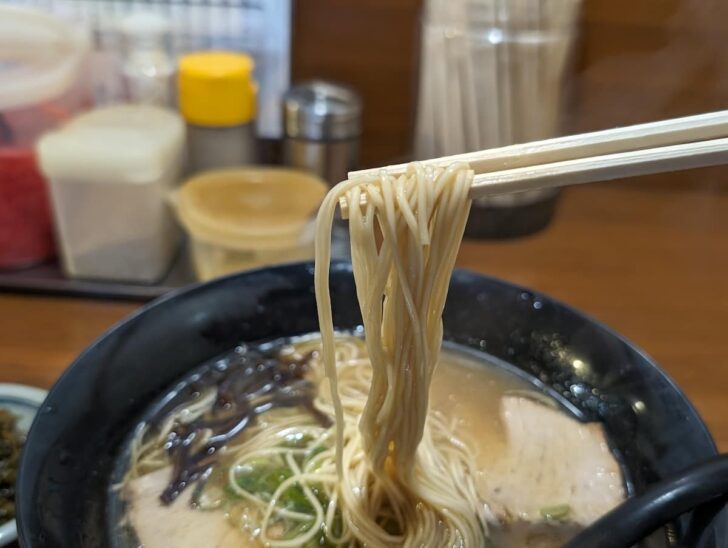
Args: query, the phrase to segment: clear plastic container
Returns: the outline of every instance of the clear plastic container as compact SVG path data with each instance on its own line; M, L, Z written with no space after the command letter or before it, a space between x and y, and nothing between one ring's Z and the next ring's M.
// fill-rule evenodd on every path
M189 235L191 254L195 272L201 281L230 273L267 265L313 258L314 228L313 216L328 188L325 182L317 177L297 170L261 167L212 171L190 178L174 196L178 217Z
M576 46L582 0L512 0L428 0L422 22L419 92L415 133L415 159L425 159L493 148L554 137L561 133L568 79ZM473 203L466 228L466 237L485 238L506 238L526 235L544 228L552 218L558 193L555 189L538 189L506 195L476 199Z
M52 223L46 184L37 167L34 147L36 139L44 132L73 117L86 104L87 96L82 70L89 48L89 36L83 29L70 27L55 17L34 10L0 5L0 268L20 268L41 262L55 254Z
M168 203L168 195L179 182L183 168L185 129L183 120L175 112L154 106L126 105L99 109L80 116L60 130L45 136L38 144L40 166L50 182L53 210L56 220L65 274L74 277L148 283L156 281L167 272L177 246L179 233Z

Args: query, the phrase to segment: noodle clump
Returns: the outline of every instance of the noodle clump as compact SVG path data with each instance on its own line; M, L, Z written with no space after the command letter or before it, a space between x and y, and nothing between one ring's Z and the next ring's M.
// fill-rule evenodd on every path
M479 500L475 483L475 467L466 449L456 438L441 416L428 412L429 388L442 343L442 315L450 279L470 206L468 192L474 174L464 165L454 165L444 170L411 164L404 175L394 177L382 172L378 178L350 180L339 184L326 196L317 220L316 251L316 290L324 367L330 386L336 424L336 469L340 482L337 490L344 526L359 543L374 546L479 546L485 543L487 509ZM371 369L371 380L365 405L360 409L346 410L347 401L338 385L335 340L328 283L331 227L337 202L344 196L348 202L353 267ZM351 427L351 419L360 416L357 430Z

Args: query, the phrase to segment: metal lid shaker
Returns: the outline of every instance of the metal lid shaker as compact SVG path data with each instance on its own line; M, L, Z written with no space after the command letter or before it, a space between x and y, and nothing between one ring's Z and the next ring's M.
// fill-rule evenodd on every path
M362 109L360 97L355 91L347 87L323 81L311 81L294 86L284 95L284 162L288 165L308 170L318 175L332 185L346 179L348 171L356 168L361 130L361 113Z

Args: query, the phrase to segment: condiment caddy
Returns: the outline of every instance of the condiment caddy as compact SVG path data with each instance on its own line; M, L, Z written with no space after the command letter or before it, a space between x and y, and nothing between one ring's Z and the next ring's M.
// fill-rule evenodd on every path
M93 108L88 99L47 124L22 143L29 155L28 176L38 193L22 192L24 200L35 199L36 218L24 219L33 230L45 232L34 247L22 241L21 249L36 253L29 260L4 261L0 237L0 288L144 297L157 295L156 287L172 287L242 269L313 258L313 217L327 186L336 183L357 166L359 137L361 132L361 101L354 89L318 80L293 87L280 101L283 139L280 159L294 170L258 165L261 157L257 131L259 73L252 55L224 50L195 50L175 59L171 30L164 17L151 13L135 13L117 21L125 103ZM57 85L47 98L61 96L83 79L89 35L81 30L74 64L69 61L64 86ZM3 101L7 93L0 89L0 162L8 160L21 135ZM54 17L31 10L19 10L25 15L68 28ZM55 239L61 271L46 259L54 253ZM31 119L42 120L43 108ZM55 67L43 67L45 78ZM32 163L37 153L39 168Z

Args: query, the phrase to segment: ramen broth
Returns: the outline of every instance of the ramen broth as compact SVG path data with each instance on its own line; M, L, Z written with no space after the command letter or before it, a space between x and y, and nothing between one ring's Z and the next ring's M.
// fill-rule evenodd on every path
M164 453L158 453L153 460L135 471L135 456L139 455L138 432L154 421L158 426L161 408L171 412L169 400L183 393L183 387L204 378L204 372L219 366L232 356L236 359L254 347L242 347L224 357L213 360L192 373L169 394L155 403L122 454L110 499L110 521L116 525L111 534L115 547L144 546L150 548L173 546L178 548L205 546L259 546L261 513L241 497L230 505L230 490L226 485L229 470L239 455L235 451L249 434L271 427L273 421L301 416L302 423L325 429L332 424L311 409L304 398L276 407L278 396L274 393L268 410L252 417L250 427L215 448L218 454L212 474L193 479L171 499L164 496L175 484L169 479L180 471L170 465L175 458L165 461ZM556 403L530 383L492 361L485 355L451 345L445 345L431 385L430 404L431 410L442 415L454 425L453 430L462 443L468 446L481 471L478 479L484 503L488 504L486 493L498 499L502 494L501 487L489 482L489 469L508 455L507 426L504 419L504 403L510 398L527 399L539 408L538 413L554 413L554 427L580 427L580 423L557 408ZM490 538L495 545L513 545L516 534L520 544L526 546L555 546L579 529L580 524L571 522L564 500L555 500L548 506L557 517L501 507L493 510ZM277 341L253 348L267 356L285 357L282 362L300 364L316 350L317 334L291 340ZM611 480L603 490L611 489L602 507L598 503L595 512L600 513L623 499L622 480L615 463ZM594 467L602 470L613 460L599 427L593 425L597 430L592 429L597 455ZM307 381L321 393L328 388L322 372L313 368L304 372ZM348 336L337 339L353 342L365 351L362 339ZM327 546L325 537L305 546ZM525 529L517 527L519 521L529 521ZM199 488L204 482L204 495L200 497ZM565 460L561 465L567 469L571 464ZM200 390L196 397L201 398L205 392ZM594 519L588 515L583 521Z

